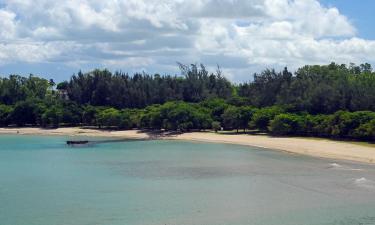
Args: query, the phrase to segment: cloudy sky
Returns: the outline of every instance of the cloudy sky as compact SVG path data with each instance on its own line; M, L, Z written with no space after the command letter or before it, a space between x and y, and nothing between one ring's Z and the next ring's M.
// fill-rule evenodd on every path
M179 74L176 62L188 63L205 63L210 69L220 65L228 78L234 81L250 80L253 73L269 67L281 68L287 66L292 69L305 64L326 64L332 61L343 63L375 62L375 32L373 28L375 1L371 0L185 0L52 0L0 0L0 74L5 75L16 73L24 75L32 73L61 81L81 69L87 71L96 68L105 68L130 72L140 71Z

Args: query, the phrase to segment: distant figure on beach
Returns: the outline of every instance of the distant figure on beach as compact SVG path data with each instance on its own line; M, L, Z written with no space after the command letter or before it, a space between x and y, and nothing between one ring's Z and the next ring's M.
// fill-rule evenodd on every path
M17 129L17 134L19 134L19 131Z

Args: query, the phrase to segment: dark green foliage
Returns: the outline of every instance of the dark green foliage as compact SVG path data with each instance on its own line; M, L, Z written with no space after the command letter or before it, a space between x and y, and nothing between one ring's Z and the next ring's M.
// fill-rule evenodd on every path
M158 130L162 129L163 123L163 121L160 109L160 105L153 105L155 106L150 106L146 108L144 113L141 114L140 118L140 122L139 126L142 128L147 129L158 129Z
M272 134L279 135L295 135L300 134L304 132L303 128L304 126L304 117L302 116L297 115L293 114L278 114L270 123L269 129Z
M157 105L146 108L146 112L142 115L140 120L142 128L155 129L177 130L184 131L188 131L192 129L207 129L211 127L212 119L210 116L210 111L196 104L191 104L183 102L169 102L162 105Z
M209 109L210 111L211 117L216 121L223 122L222 117L222 115L224 112L230 105L226 103L227 102L223 99L213 98L215 99L212 99L206 100L200 103L201 106Z
M240 128L244 130L245 132L249 125L249 121L251 121L255 112L257 111L257 109L253 107L249 106L242 106L240 107L239 108L239 115L240 113L239 120L239 124Z
M109 108L99 112L97 116L97 121L100 126L105 127L111 127L123 129L127 129L131 128L132 123L130 117L130 115L128 111L121 111L113 108Z
M50 126L53 127L58 127L61 122L63 117L63 113L62 109L56 106L52 106L51 108L47 108L44 112L41 117L42 125L44 127Z
M38 121L39 117L39 116L43 110L40 105L37 104L33 101L29 100L27 101L21 101L16 103L13 110L11 114L11 118L12 122L18 126L31 125L36 125Z
M375 114L374 112L370 112L362 111L352 113L343 111L338 111L330 117L330 124L327 125L330 127L330 135L336 137L352 137L353 135L353 131L361 125L369 122L374 119L375 119Z
M330 65L322 66L306 66L301 68L293 75L285 69L283 72L277 73L273 70L267 70L259 74L255 74L254 81L249 83L240 84L238 88L238 95L247 98L251 104L260 107L265 107L275 105L287 105L295 111L307 111L313 114L326 113L333 113L340 110L356 111L365 110L375 111L375 76L369 64L364 64L358 67L352 64L349 66L332 63Z
M239 108L234 106L231 106L226 109L225 110L223 114L222 113L223 125L224 129L228 130L235 129L237 130L237 133L241 125L241 114Z
M252 129L277 135L292 135L369 140L375 141L375 75L370 64L352 65L347 66L332 63L324 66L304 66L292 74L286 68L282 71L267 70L255 75L252 82L235 85L226 80L219 69L214 73L209 73L203 65L180 65L182 76L135 74L131 76L120 72L112 73L107 70L97 70L87 73L80 72L69 80L58 83L55 89L55 81L32 76L24 77L13 75L0 79L0 126L26 126L35 125L49 127L86 125L118 129L129 129L133 128L183 131L209 129L221 130L221 126L227 130Z
M83 107L82 116L82 120L83 124L88 125L97 125L96 116L98 112L98 107L96 107L89 105L85 105L87 106Z
M214 97L227 98L231 97L232 88L231 84L222 76L220 70L215 74L209 74L202 64L200 68L195 65L188 66L180 65L182 71L183 77L171 76L161 76L157 74L153 76L146 74L135 74L132 76L117 72L113 74L107 70L96 70L92 72L84 74L80 72L76 75L73 75L66 88L68 92L70 99L81 104L90 104L98 106L110 106L120 108L142 108L149 105L164 103L168 101L181 100L188 102L199 102L206 99ZM65 83L57 86L65 89Z
M375 141L375 119L372 120L366 123L362 124L353 131L353 138L357 138L358 139Z
M270 123L270 133L277 135L290 135L313 136L323 137L344 138L351 139L374 140L375 122L375 113L368 111L349 112L343 111L339 111L331 115L318 115L294 114L281 114L276 116Z
M211 128L216 132L219 132L217 131L221 130L221 126L220 122L216 121L213 121L211 124Z
M228 106L222 114L223 127L228 130L232 129L236 129L238 133L238 129L242 129L245 131L249 126L249 121L252 119L253 115L256 111L256 109L252 107L248 106L243 106L239 107L233 106Z
M259 74L254 74L254 81L250 83L245 83L240 85L238 90L239 96L248 97L252 105L259 107L271 106L276 104L278 96L283 90L283 89L288 88L291 82L292 78L292 74L285 67L284 72L278 73L274 70L266 70Z
M11 117L13 109L11 106L5 105L1 105L0 103L0 126L5 126L9 125L11 121Z
M57 85L56 89L59 90L66 90L68 88L68 84L70 84L66 81L65 81L63 82L62 82L58 84Z
M284 112L284 111L281 107L275 106L271 107L268 107L256 110L253 115L253 117L250 123L249 122L250 127L258 129L264 131L268 131L268 130L270 123L271 119L272 120L278 115Z
M73 126L81 124L82 120L82 112L80 107L79 107L75 104L71 104L69 105L64 107L62 111L63 112L62 117L62 123Z

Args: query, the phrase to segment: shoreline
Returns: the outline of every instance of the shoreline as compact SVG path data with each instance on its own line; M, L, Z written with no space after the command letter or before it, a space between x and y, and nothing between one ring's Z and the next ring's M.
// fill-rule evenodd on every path
M265 135L231 134L218 134L207 132L197 132L169 135L155 135L137 130L114 131L112 130L101 130L72 127L67 128L50 129L34 128L0 128L0 135L4 134L17 135L47 135L70 136L78 136L120 138L143 139L179 140L186 141L195 141L216 143L233 144L263 148L269 150L277 150L290 153L312 156L313 157L324 158L336 160L346 160L350 161L375 164L375 146L364 146L342 141L337 141L325 139L320 140L295 137L273 137Z

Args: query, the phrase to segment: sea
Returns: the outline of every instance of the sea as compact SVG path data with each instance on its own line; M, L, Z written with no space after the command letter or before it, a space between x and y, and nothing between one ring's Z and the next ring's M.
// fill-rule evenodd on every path
M364 225L375 224L375 165L317 158L253 147L236 145L181 141L155 140L124 140L100 138L79 138L91 140L90 144L81 146L68 146L66 142L70 137L52 136L0 135L0 225Z

